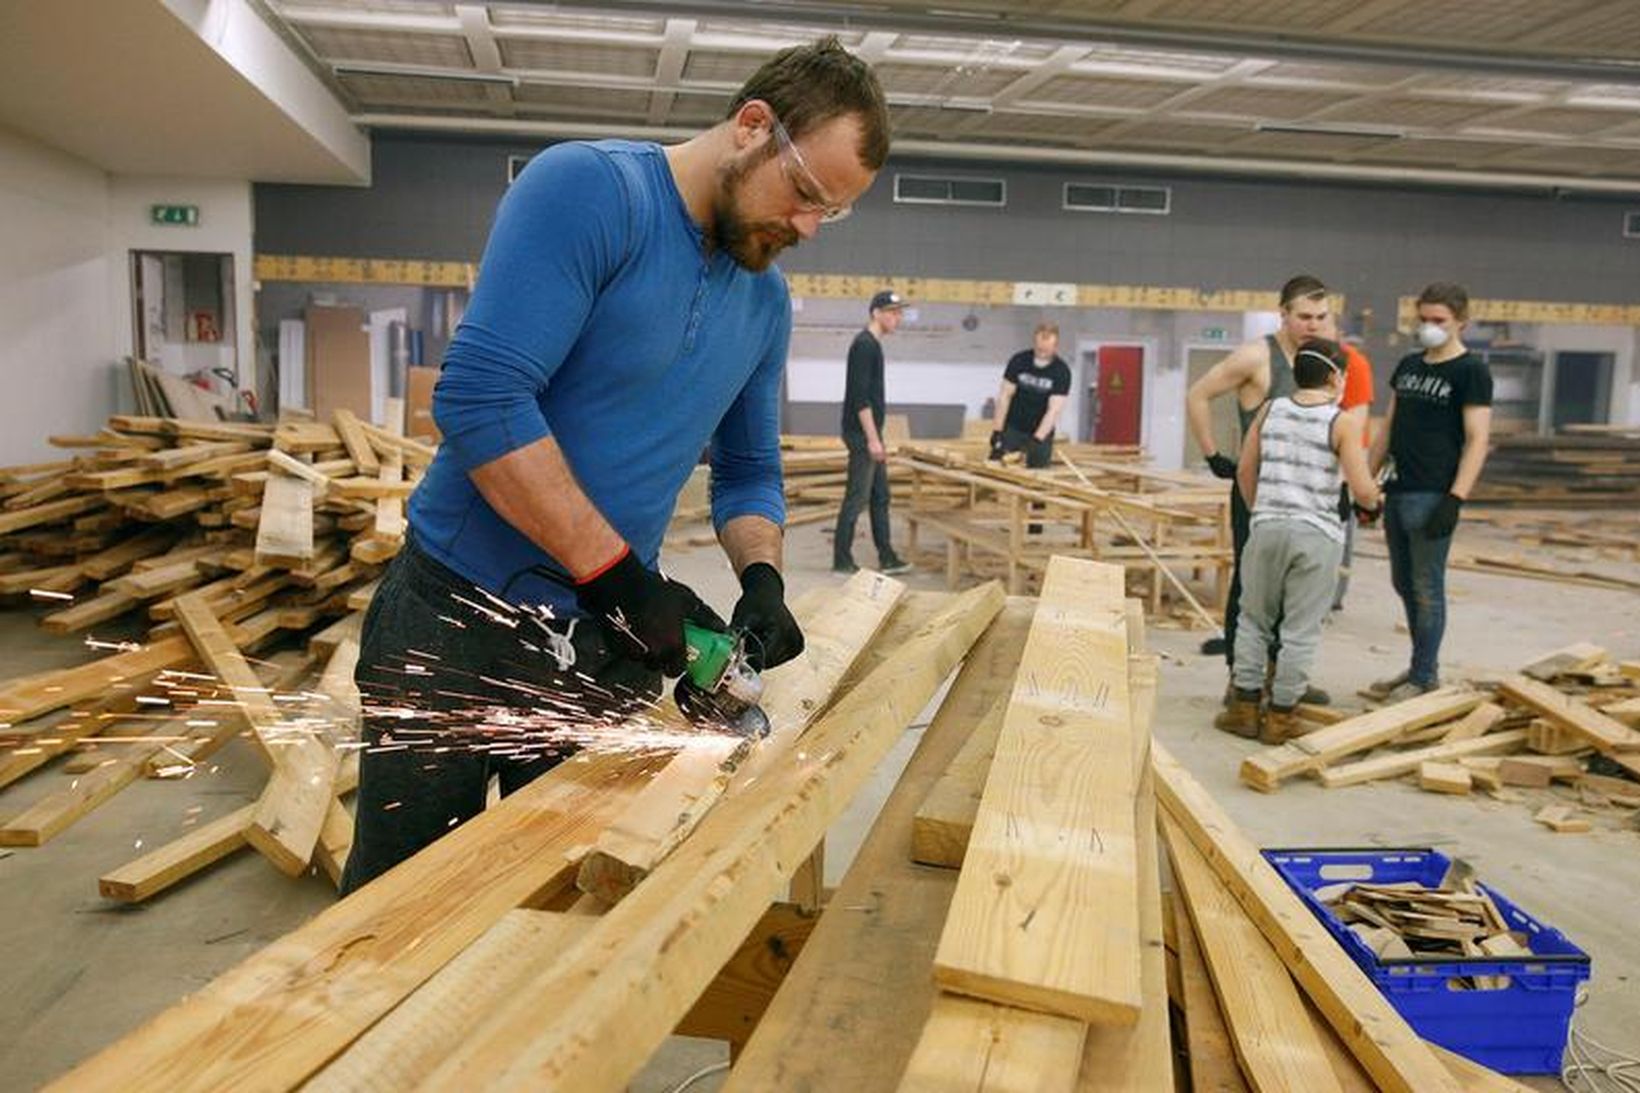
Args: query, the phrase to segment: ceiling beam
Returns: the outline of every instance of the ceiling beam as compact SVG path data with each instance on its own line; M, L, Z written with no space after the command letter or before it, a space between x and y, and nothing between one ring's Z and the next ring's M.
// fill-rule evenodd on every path
M457 3L454 10L475 67L479 72L495 75L503 75L502 59L489 19L487 6ZM501 116L511 116L514 112L513 89L510 84L496 82L484 84L491 112Z
M673 18L667 20L661 49L658 56L654 78L655 89L651 97L646 121L650 125L660 125L667 119L673 105L697 25L697 20Z
M1088 55L1091 51L1090 46L1062 46L1031 70L1022 75L996 93L991 100L993 107L1004 107L1014 105L1027 94L1065 73L1075 63Z
M854 51L856 56L869 65L875 65L880 62L890 47L896 42L900 35L896 32L888 31L872 31L866 35Z

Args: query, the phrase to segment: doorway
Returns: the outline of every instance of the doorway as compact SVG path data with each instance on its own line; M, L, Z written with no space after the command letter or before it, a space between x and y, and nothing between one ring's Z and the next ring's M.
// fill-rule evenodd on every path
M239 387L235 309L235 275L232 253L131 251L134 356L172 375L189 377L222 394L230 395Z
M1140 445L1142 432L1143 386L1145 349L1141 345L1111 344L1099 346L1087 356L1092 375L1083 407L1083 435L1098 444Z
M1236 399L1233 395L1213 399L1210 404L1212 434L1218 451L1233 455L1239 450L1240 434ZM1187 384L1192 385L1229 354L1235 347L1190 345L1186 347ZM1205 456L1187 424L1185 435L1184 467L1200 467Z
M1615 356L1609 352L1565 351L1554 355L1553 391L1550 424L1555 431L1569 424L1604 424L1610 420L1610 398Z

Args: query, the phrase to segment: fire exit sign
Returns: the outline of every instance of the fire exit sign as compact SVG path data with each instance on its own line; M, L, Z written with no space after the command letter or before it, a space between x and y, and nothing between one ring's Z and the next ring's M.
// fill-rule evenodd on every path
M151 208L151 223L155 225L197 226L200 221L198 205L153 204Z

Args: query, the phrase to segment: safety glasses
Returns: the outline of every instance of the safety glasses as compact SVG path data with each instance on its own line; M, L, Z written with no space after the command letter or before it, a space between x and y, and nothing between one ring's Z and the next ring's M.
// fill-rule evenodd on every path
M818 213L822 223L835 223L848 217L852 211L852 205L838 203L830 200L780 120L771 107L769 113L782 165L799 200L799 208L804 212Z

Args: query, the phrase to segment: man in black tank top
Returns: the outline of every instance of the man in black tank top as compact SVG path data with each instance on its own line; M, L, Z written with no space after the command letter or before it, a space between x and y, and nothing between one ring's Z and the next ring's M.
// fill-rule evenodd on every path
M1288 280L1279 291L1281 323L1278 333L1243 344L1192 384L1187 394L1187 421L1192 434L1205 454L1206 464L1215 476L1230 480L1234 567L1225 613L1225 636L1203 644L1203 652L1224 652L1227 666L1232 662L1241 593L1240 557L1249 536L1250 511L1234 485L1238 453L1219 451L1212 429L1211 400L1234 393L1243 438L1256 414L1269 398L1290 393L1295 387L1291 362L1300 344L1319 335L1329 315L1328 289L1318 278L1303 273ZM1325 701L1325 695L1312 689L1305 701Z

